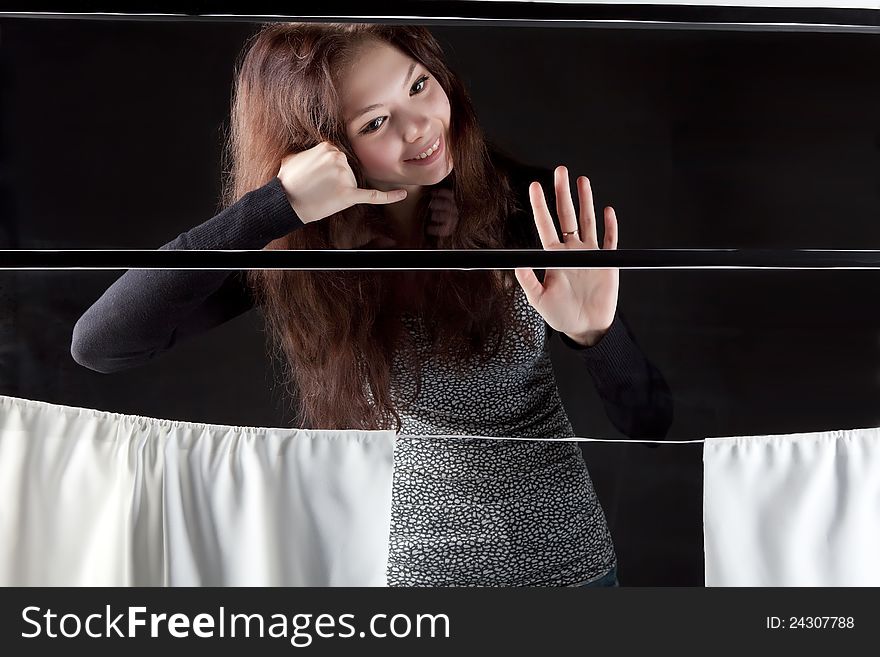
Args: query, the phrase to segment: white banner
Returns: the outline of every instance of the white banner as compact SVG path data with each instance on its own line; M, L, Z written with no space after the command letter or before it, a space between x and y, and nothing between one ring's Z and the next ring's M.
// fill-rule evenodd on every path
M275 586L384 586L388 555L395 434L389 431L319 431L222 426L145 418L0 396L0 585L47 586ZM816 433L707 439L704 446L704 501L705 576L707 586L878 586L880 577L880 428Z
M880 428L785 435L707 439L704 446L704 510L705 574L706 586L880 586Z
M70 407L0 396L0 586L385 586L395 432L316 431L238 427L170 421Z

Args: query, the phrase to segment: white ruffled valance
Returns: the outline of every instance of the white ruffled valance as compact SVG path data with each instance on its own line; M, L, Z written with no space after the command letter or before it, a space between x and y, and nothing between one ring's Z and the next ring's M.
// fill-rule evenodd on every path
M769 436L754 436L705 440L704 449L704 511L705 568L706 586L880 586L880 428L865 429Z
M394 432L316 431L238 427L169 421L83 409L0 396L0 585L192 586L196 585L299 586L384 586L388 547L394 440Z
M48 586L384 586L388 554L395 434L389 431L322 431L224 426L145 418L0 396L0 585ZM712 586L878 586L880 575L880 428L815 433L707 439L704 443L704 525L706 585Z

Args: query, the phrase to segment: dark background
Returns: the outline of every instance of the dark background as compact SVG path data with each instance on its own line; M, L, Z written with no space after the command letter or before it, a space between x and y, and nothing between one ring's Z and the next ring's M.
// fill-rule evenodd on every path
M598 205L613 204L619 213L622 248L880 248L880 39L873 35L575 28L501 27L432 27L469 88L488 136L524 161L591 176ZM154 248L213 215L218 206L221 150L235 58L254 26L236 22L143 22L11 19L0 21L0 248ZM673 440L880 426L880 309L875 301L880 271L631 270L622 272L620 304L644 349L665 374L677 401ZM0 394L147 416L238 425L285 426L291 422L265 353L261 318L251 312L137 370L103 376L75 365L68 352L73 323L121 272L0 272ZM650 447L616 443L582 447L617 544L622 585L702 585L703 581L701 445ZM578 435L618 439L576 357L555 343L553 355L563 398Z

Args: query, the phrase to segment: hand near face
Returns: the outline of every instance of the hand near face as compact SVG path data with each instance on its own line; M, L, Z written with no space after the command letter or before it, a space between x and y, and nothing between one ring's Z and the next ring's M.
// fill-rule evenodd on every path
M281 182L291 206L303 222L307 223L325 218L357 204L388 204L404 200L407 191L401 189L388 191L359 188L345 153L329 142L324 142L302 152L289 154L283 159L277 176Z
M593 269L547 269L542 285L531 268L517 268L515 274L530 303L553 329L565 334L580 345L591 346L598 342L611 325L617 307L619 284L619 270L615 268ZM543 249L591 250L599 248L595 213L589 180L583 176L577 179L580 219L576 213L569 189L567 168L560 166L554 172L556 202L563 238L559 239L540 184L534 181L529 188L530 201ZM615 211L607 206L604 210L604 249L617 249L618 227Z

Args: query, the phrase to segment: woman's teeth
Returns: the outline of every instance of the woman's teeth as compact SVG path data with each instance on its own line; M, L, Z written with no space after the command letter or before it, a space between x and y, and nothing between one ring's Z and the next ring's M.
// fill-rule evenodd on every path
M439 148L440 139L439 136L435 143L424 152L412 159L424 159L428 157Z

